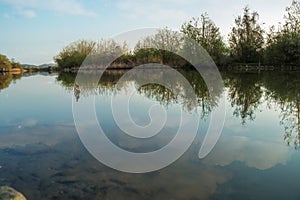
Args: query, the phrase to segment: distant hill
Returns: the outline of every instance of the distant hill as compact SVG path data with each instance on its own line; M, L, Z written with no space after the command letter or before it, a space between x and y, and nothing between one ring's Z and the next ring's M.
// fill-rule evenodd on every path
M22 67L25 68L42 68L40 69L44 68L48 68L50 65L52 67L57 65L53 63L50 63L48 64L35 65L29 64L22 64Z
M21 64L23 68L37 68L39 66L27 64Z
M40 68L48 68L49 66L52 67L57 65L53 63L49 63L51 64L44 64L37 66Z

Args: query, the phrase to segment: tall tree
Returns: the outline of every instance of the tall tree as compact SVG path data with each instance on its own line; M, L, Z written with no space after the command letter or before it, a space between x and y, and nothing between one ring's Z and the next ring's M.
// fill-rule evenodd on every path
M299 34L300 32L300 1L294 0L293 0L291 5L290 6L286 8L286 12L287 12L284 16L285 21L284 30L285 31L291 33L295 33Z
M209 17L207 13L203 13L205 14L201 14L200 18L193 18L189 21L184 23L181 27L181 32L188 36L190 38L194 40L204 48L210 55L217 64L222 64L223 62L226 49L225 45L222 39L219 29L215 24Z
M181 50L183 37L177 32L165 27L165 28L158 30L156 34L147 37L137 43L134 49L134 53L138 63L147 63L151 62L164 64L168 64L173 66L180 65L184 60L177 55L180 50Z
M259 14L256 12L250 12L250 9L247 5L244 9L243 16L238 16L235 20L235 25L232 29L229 35L230 54L232 59L234 62L249 63L254 63L259 61L261 54L261 50L264 44L264 31L261 27L258 21L259 19Z
M290 6L286 8L286 13L284 16L285 21L283 26L279 26L277 32L273 26L268 35L267 47L265 53L265 59L267 64L278 65L293 65L300 66L300 1L294 0Z

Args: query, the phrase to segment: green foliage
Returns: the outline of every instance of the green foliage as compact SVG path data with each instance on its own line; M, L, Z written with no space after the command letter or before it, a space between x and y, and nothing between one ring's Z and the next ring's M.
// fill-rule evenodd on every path
M182 48L183 44L183 39L180 34L167 28L159 30L156 34L147 37L139 41L135 47L134 52L134 56L137 64L152 63L157 63L169 65L174 66L183 66L187 63L184 59L177 55Z
M285 21L284 30L283 30L284 32L293 33L300 33L300 1L294 0L293 0L291 5L290 6L286 8L286 12L287 12L285 16L284 15Z
M64 68L80 67L86 57L93 49L95 45L95 42L83 40L82 40L72 43L64 48L58 55L54 57L55 62L57 63L59 67Z
M286 7L286 15L284 16L285 20L283 27L279 27L276 32L274 27L271 28L268 34L267 47L264 55L266 64L281 66L294 66L292 65L299 66L300 64L300 1L293 1L290 7Z
M89 41L83 40L78 41L71 44L64 48L58 55L54 57L55 62L57 63L59 67L64 68L75 68L80 67L87 57L89 55L87 62L96 63L99 65L106 65L109 57L117 57L120 55L127 53L127 45L125 42L121 47L117 42L113 40L105 40L103 39L98 42ZM128 55L127 57L123 59L128 59Z
M181 33L182 31L185 35L194 40L203 47L218 65L223 64L224 64L224 61L226 53L226 48L225 44L222 39L219 29L210 18L209 18L207 13L201 15L200 19L198 18L192 18L189 22L185 22L181 27Z
M0 71L10 71L12 69L12 65L8 58L4 55L1 55L0 53Z
M243 14L239 16L235 19L235 24L228 36L228 41L229 47L225 45L219 29L206 13L202 14L199 18L193 18L181 26L181 31L184 35L200 44L207 52L218 66L223 66L228 64L242 66L256 66L261 64L276 66L300 66L300 4L299 0L293 0L291 5L286 8L286 13L284 17L285 22L275 31L274 25L267 34L261 27L259 20L259 13L251 11L247 5L243 10ZM188 41L178 33L167 28L158 31L155 35L149 36L139 41L134 48L133 52L129 52L126 42L121 45L113 40L101 40L97 42L83 40L72 43L63 49L54 59L60 68L67 68L80 67L85 58L89 55L88 64L95 65L100 67L110 64L112 68L128 68L147 63L155 63L166 64L175 67L185 67L191 65L177 54L184 55L185 52L199 53L194 44ZM211 58L203 56L192 61L194 63L206 63ZM113 59L115 59L113 63L109 63Z
M230 54L232 61L237 62L245 63L258 62L260 58L262 48L264 44L264 36L263 38L264 31L261 27L258 22L259 18L259 13L255 12L250 13L250 10L248 6L245 6L243 16L238 16L235 20L235 27L233 27L229 36Z
M11 62L12 68L15 68L22 69L22 65L18 62L13 61Z

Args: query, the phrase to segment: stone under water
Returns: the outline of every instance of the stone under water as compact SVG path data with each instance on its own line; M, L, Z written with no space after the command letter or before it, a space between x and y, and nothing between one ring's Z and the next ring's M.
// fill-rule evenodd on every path
M23 194L22 194L14 189L8 186L1 186L0 189L0 200L26 200L26 199Z

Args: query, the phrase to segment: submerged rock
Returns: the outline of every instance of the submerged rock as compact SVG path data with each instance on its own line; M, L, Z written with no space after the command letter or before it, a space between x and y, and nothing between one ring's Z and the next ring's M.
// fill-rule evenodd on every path
M24 146L16 146L4 149L5 152L10 154L19 156L21 155L25 156L29 156L46 153L50 152L51 148L51 147L45 144L41 143L37 143L35 144L28 144Z
M26 199L23 194L22 194L14 189L8 186L1 186L0 189L0 200L26 200Z

